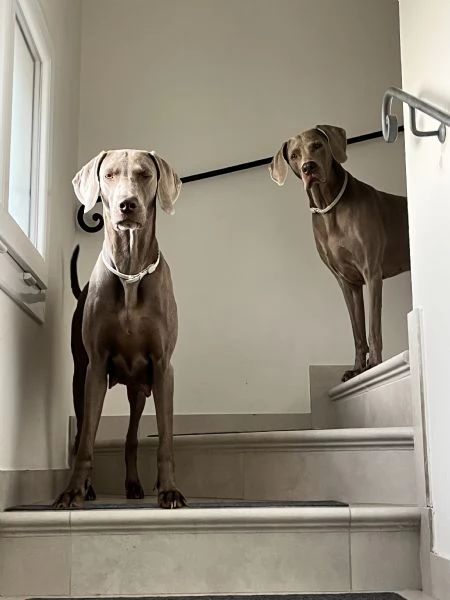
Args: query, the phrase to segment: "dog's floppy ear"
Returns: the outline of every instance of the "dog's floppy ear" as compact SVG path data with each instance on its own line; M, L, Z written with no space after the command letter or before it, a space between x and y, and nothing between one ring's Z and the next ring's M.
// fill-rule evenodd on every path
M175 211L174 206L179 196L182 184L182 183L179 177L168 163L153 151L149 153L157 168L158 174L158 182L157 195L162 209L170 215L173 215Z
M288 172L288 160L287 151L288 141L283 143L280 149L277 153L273 158L271 163L269 167L269 171L271 179L280 186L284 185Z
M316 129L322 133L327 139L333 156L336 161L343 164L347 159L346 149L347 145L347 140L346 131L341 127L326 125L317 125Z
M107 152L102 151L78 171L72 181L73 188L78 199L84 206L84 212L86 213L94 207L100 194L99 171L100 166Z

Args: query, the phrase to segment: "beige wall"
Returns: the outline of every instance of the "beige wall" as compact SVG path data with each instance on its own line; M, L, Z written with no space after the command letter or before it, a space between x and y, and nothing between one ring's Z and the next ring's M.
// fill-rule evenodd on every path
M275 154L284 138L319 123L344 125L350 136L380 129L380 101L387 86L400 84L398 5L397 0L245 0L213 1L83 0L80 136L79 165L104 148L134 147L158 150L182 176ZM180 336L175 358L176 374L175 410L179 413L260 413L309 412L307 371L310 363L343 364L353 361L352 337L346 309L336 282L317 257L304 192L292 175L282 190L270 181L266 168L185 185L174 218L159 213L158 227L160 243L171 264L180 314ZM388 191L404 193L404 168L402 144L388 147L379 140L350 148L349 169L358 177ZM385 358L407 348L406 315L410 306L409 276L386 282L384 301ZM81 277L85 282L99 250L103 234L77 233L81 248ZM123 389L116 388L109 392L104 414L122 414L128 411Z
M449 310L450 282L448 258L450 254L450 241L448 230L450 219L450 150L448 141L443 146L435 138L418 140L409 133L406 140L407 176L409 196L414 306L423 308L426 381L427 417L433 514L434 551L450 560L450 442L448 431L450 420L450 401L449 350L450 328ZM403 82L405 90L450 112L450 80L448 76L450 5L447 0L400 0L400 9ZM420 117L417 122L420 129L436 129L436 121ZM446 569L450 574L450 562Z
M80 36L81 9L78 0L40 0L55 50L54 79L53 156L51 183L50 260L50 273L47 318L44 326L38 325L0 291L0 469L40 469L65 467L66 461L66 448L71 380L70 365L67 360L69 349L69 325L71 302L66 302L68 260L73 246L75 233L72 216L72 194L70 183L77 161Z

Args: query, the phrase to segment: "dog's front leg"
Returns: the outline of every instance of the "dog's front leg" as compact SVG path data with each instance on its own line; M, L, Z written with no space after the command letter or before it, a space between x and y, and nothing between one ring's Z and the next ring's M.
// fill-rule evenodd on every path
M92 468L95 439L101 414L107 387L107 381L106 360L97 358L92 361L87 368L85 388L85 407L79 446L71 478L68 487L57 499L53 505L58 508L78 507L84 501L85 487L85 482L89 475Z
M130 406L130 418L125 447L126 478L125 485L126 495L127 499L144 499L144 491L139 479L137 464L138 438L138 433L139 423L145 406L146 400L145 394L139 387L127 386L127 393Z
M182 493L177 489L175 481L173 441L173 404L174 382L173 366L169 365L163 365L158 363L154 365L154 385L153 389L157 422L159 442L157 454L158 480L157 479L158 503L161 508L180 508L186 505L186 501Z
M382 362L382 289L383 285L382 274L380 273L368 277L367 284L370 301L369 326L369 358L367 368L374 367Z
M366 334L363 291L362 286L358 286L352 285L345 281L338 278L339 283L342 290L349 314L353 333L355 348L355 361L353 369L345 372L341 381L346 381L364 371L366 367L367 355L368 350Z

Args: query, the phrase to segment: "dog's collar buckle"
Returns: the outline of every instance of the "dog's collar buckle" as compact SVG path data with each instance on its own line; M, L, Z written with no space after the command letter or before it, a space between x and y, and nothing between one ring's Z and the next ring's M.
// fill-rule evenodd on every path
M139 282L147 275L155 272L159 264L160 260L160 251L158 247L158 253L156 261L150 265L140 272L134 275L124 274L112 267L106 259L103 249L101 254L103 262L106 268L112 273L128 284Z
M338 203L341 199L346 189L348 181L348 174L345 170L344 181L342 187L335 199L326 207L322 209L315 207L310 207L310 211L314 214L325 214L331 211Z

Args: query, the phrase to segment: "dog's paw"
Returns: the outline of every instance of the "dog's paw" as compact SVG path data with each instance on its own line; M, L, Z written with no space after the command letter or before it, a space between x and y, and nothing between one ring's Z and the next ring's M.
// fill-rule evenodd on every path
M59 509L78 508L82 506L84 499L84 490L78 489L67 489L57 498L53 504L53 508Z
M167 509L184 508L187 504L186 499L180 491L173 489L174 490L160 491L158 493L158 504L160 508Z
M353 378L363 372L363 369L353 369L345 371L341 379L342 382L345 382Z
M144 490L139 481L125 481L126 499L143 499L145 496Z
M87 501L95 501L96 499L96 493L92 485L88 482L86 482L85 487L84 500Z

